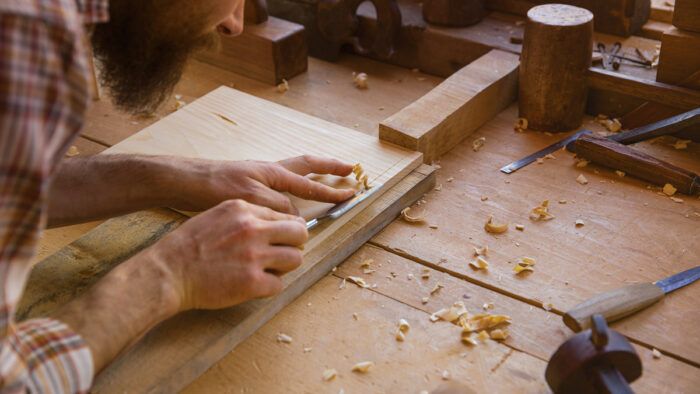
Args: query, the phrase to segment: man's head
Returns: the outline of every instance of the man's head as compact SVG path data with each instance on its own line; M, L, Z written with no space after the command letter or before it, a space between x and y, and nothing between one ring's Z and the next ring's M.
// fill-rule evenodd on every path
M189 55L198 50L216 45L217 39L216 29L222 34L237 35L242 31L244 0L110 0L110 22L94 26L91 39L95 54L99 61L101 81L111 92L115 104L122 109L134 113L151 113L169 96L182 74Z

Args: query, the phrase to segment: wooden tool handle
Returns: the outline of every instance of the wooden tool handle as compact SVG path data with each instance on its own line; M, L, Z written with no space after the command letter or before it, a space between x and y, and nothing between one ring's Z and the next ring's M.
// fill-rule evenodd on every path
M663 298L664 292L658 287L651 283L644 283L632 285L600 294L578 305L564 315L563 319L565 324L574 331L577 332L590 328L591 318L594 314L600 314L604 316L608 323L618 320L633 313L645 308Z
M609 139L585 135L571 143L573 150L578 156L595 163L603 165L612 169L621 171L659 186L663 186L667 183L671 184L680 192L688 195L692 195L700 191L700 178L694 173L665 162Z

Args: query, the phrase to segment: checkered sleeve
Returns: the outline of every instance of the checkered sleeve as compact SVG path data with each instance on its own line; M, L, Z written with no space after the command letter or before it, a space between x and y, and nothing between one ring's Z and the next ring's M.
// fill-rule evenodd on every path
M34 319L17 324L14 320L15 309L27 279L37 242L45 223L47 195L50 179L58 159L79 129L86 101L85 68L75 32L53 21L0 10L0 392L86 392L90 387L94 371L91 353L84 340L65 324L53 319Z

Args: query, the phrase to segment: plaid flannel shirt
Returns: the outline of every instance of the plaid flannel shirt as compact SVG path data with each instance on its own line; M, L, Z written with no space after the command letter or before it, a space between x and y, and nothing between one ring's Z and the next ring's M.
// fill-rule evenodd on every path
M0 347L0 392L86 392L90 387L94 371L91 353L84 340L63 323L50 318L35 319L18 323L14 322L14 313L29 273L37 242L45 225L47 194L51 177L68 147L80 131L90 95L90 77L84 44L84 25L108 20L108 0L1 0L0 5Z

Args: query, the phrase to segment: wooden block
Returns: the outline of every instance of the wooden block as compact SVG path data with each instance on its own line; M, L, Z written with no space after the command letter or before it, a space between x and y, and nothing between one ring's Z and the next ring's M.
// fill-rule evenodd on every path
M289 79L307 70L308 52L305 37L304 27L295 23L273 17L269 17L267 21L259 24L246 24L243 32L240 36L234 37L221 36L221 47L197 54L198 59L260 81L275 85L281 83L283 79Z
M673 25L681 29L696 32L700 32L700 0L676 0L673 16Z
M321 243L312 253L306 253L301 267L283 277L285 288L282 293L273 298L256 300L228 309L217 311L193 311L179 315L161 324L136 345L99 374L92 389L96 392L177 392L192 381L254 332L283 308L350 255L397 216L402 209L419 199L435 186L435 169L424 165L412 172ZM78 295L112 268L174 229L186 220L185 216L169 210L154 210L131 214L110 220L40 263L33 270L18 311L22 318L44 316Z
M424 162L429 163L448 151L515 100L517 88L519 59L517 55L497 50L494 50L455 73L427 94L379 124L379 139L424 153Z
M679 85L694 73L700 70L700 33L697 33L681 30L673 26L663 34L657 76L657 81Z

